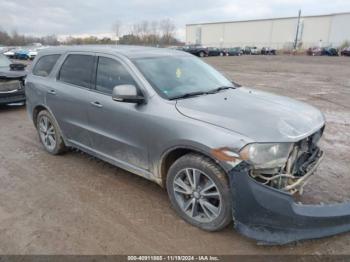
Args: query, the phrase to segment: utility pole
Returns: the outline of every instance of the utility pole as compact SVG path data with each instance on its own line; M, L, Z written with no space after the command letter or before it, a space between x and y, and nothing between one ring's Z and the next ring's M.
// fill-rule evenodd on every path
M297 46L299 32L300 24L301 14L301 10L299 10L298 18L297 27L295 39L294 44L294 50L296 50Z

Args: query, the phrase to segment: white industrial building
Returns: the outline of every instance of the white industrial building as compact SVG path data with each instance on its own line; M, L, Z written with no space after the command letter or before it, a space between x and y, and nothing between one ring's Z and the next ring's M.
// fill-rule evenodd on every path
M211 23L191 24L186 25L186 42L189 44L201 44L210 47L226 47L245 46L270 47L279 49L292 47L296 37L298 21L298 17L291 17L240 21L218 22ZM350 12L345 13L340 13L324 15L310 16L301 16L299 24L299 30L298 39L299 47L306 48L313 46L329 46L338 47L347 40L350 41Z

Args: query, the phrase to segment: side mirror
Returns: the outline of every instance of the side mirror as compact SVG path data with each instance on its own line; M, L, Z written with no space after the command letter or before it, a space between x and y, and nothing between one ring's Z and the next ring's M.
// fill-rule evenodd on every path
M113 88L112 97L112 99L119 102L134 103L139 104L144 102L144 97L139 95L138 94L137 88L133 85L118 85Z

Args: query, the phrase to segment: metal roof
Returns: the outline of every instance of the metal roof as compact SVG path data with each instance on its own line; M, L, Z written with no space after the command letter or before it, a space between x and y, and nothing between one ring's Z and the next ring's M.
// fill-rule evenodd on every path
M290 19L296 19L299 17L295 16L291 16L293 17L288 17L270 18L255 19L245 20L238 20L228 21L214 22L210 22L196 23L186 24L186 26L206 25L215 24L237 23L248 22L267 21L275 20ZM349 14L350 16L350 12L340 12L342 13L337 13L325 14L317 15L301 16L301 18L305 18L322 17L340 15L344 15Z

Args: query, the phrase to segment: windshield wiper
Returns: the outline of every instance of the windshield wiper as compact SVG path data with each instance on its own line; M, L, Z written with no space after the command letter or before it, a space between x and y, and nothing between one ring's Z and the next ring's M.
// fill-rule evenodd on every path
M208 94L208 92L198 91L199 92L194 92L183 94L178 96L172 97L169 99L172 100L181 99L188 98L196 96L204 95Z
M188 98L196 96L203 95L214 94L219 92L223 90L231 89L235 89L235 86L223 86L219 87L209 91L200 91L188 93L181 95L170 98L170 100L172 100Z
M221 86L223 87L219 87L215 89L211 90L206 93L211 94L217 93L223 90L232 89L236 88L232 86Z

